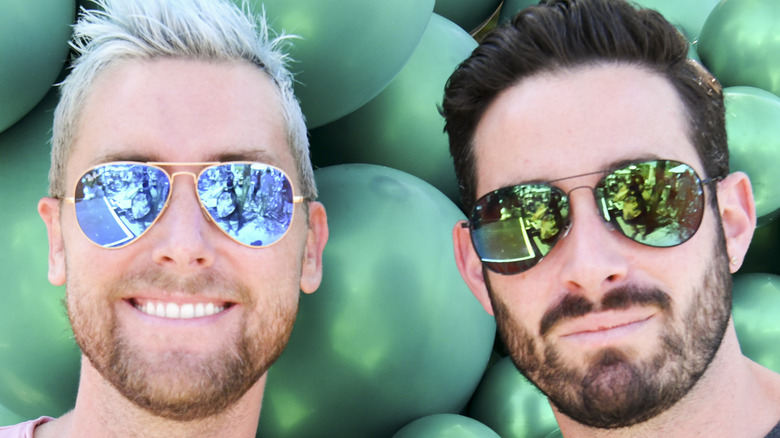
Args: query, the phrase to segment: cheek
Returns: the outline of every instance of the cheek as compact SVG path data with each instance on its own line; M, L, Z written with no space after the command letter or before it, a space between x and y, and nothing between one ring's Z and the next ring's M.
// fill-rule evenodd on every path
M552 298L549 292L552 282L545 282L532 279L528 273L507 276L488 273L491 292L491 301L501 300L515 323L525 327L532 333L537 334L539 327L539 323L543 314L552 303Z
M80 244L80 240L86 240L79 226L73 210L73 206L69 204L63 204L64 211L62 211L60 220L64 243L66 249L70 248L74 248Z
M678 246L669 248L654 248L649 251L643 251L641 256L636 256L632 262L632 266L640 266L656 280L661 282L666 289L672 291L699 283L715 257L711 243L711 236L697 233L688 241Z
M66 258L73 267L70 271L77 272L90 272L96 275L103 273L109 273L102 267L122 252L117 250L109 250L99 247L87 238L81 229L79 225L72 205L65 204L62 214L61 221L63 240ZM82 270L75 269L78 264L82 264Z
M247 249L239 255L234 254L229 257L238 263L235 275L251 289L259 302L267 302L272 301L297 304L303 249L292 239L288 240L289 234L281 241L269 248L257 249Z
M99 273L104 272L103 268L92 263L84 266L73 265L84 260L83 256L72 255L69 259L75 263L67 264L66 304L68 315L77 343L84 349L88 349L91 355L107 355L107 348L111 344L106 337L111 333L115 322L114 308L104 292L107 287L101 280Z
M82 307L87 307L97 305L101 306L108 305L108 301L112 299L109 295L108 291L118 276L124 273L119 264L111 263L111 254L88 243L87 247L75 245L66 248L66 268L67 276L66 289L68 301L72 303L80 302Z
M80 283L89 282L98 282L104 278L116 277L126 272L129 262L121 250L109 250L99 247L91 242L77 230L70 237L65 239L65 252L66 266L68 273L68 283L73 282L76 275Z

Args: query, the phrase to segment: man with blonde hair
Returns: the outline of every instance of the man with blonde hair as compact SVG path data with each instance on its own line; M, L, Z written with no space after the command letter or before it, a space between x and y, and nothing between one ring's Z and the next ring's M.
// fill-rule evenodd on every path
M300 291L311 293L320 285L322 253L328 235L326 213L316 196L303 115L292 91L292 77L285 67L284 37L270 38L264 21L223 0L105 0L100 10L85 12L75 27L73 46L81 53L62 86L54 121L50 196L40 200L39 209L49 235L49 280L56 285L66 284L66 306L76 340L83 353L79 389L74 410L57 419L44 418L0 429L0 437L196 436L255 437L267 371L285 347L295 319ZM257 199L248 199L262 178L273 178L277 190Z

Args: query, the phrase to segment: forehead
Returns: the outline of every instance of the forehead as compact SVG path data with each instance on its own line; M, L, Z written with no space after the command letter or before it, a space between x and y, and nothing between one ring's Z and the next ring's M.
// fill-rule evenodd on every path
M477 170L477 197L500 187L535 180L551 180L605 169L615 162L647 158L673 159L690 164L701 174L700 160L690 140L687 118L681 101L671 84L660 75L635 66L612 64L581 67L552 73L543 73L526 79L501 93L487 109L475 131L474 148Z
M101 162L121 160L189 162L244 159L268 162L289 171L293 170L278 88L265 72L246 62L213 62L164 58L164 59L123 61L109 67L98 75L80 112L73 150L67 166L68 180L73 181L74 173Z

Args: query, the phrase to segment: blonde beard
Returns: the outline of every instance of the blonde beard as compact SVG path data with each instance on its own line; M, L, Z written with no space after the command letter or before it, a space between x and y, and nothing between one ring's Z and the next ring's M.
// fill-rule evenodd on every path
M282 352L290 336L297 311L297 294L294 300L279 301L262 305L264 321L250 321L246 315L257 313L248 288L240 282L233 282L211 275L202 275L192 280L181 282L159 271L149 271L121 277L110 286L107 294L84 293L78 277L69 276L66 298L67 309L77 343L94 368L124 396L138 406L155 415L177 421L186 421L213 416L224 411L242 397L265 373ZM194 293L207 290L218 291L222 297L234 297L235 301L243 303L246 309L234 341L225 338L224 347L218 352L205 357L173 348L161 356L150 358L129 340L132 335L123 331L116 321L114 303L121 292L143 288L172 289ZM90 297L101 297L102 302Z

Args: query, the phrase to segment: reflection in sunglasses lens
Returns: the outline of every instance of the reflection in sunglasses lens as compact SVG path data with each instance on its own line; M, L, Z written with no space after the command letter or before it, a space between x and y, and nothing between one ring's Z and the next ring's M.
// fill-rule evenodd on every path
M292 221L293 207L293 193L290 181L281 170L259 163L230 163L206 168L197 181L197 190L203 206L217 225L230 236L245 245L259 247L274 243L284 236ZM107 248L118 247L128 244L146 231L156 220L164 208L169 195L171 181L162 169L144 164L118 163L95 167L83 175L77 184L75 196L75 209L78 222L87 237L97 244Z
M77 185L75 198L76 214L80 227L91 240L104 247L114 247L123 245L133 240L147 229L152 224L163 207L168 196L169 182L164 172L156 168L138 164L113 164L94 168L83 176Z
M472 240L484 263L494 271L506 274L521 272L535 265L547 254L562 235L568 223L568 204L564 193L555 187L545 184L527 184L500 189L484 197L477 203L472 216Z
M284 236L290 225L294 208L292 188L289 179L278 169L263 164L230 163L205 169L198 182L198 192L204 206L216 224L233 238L247 245L254 246L264 246L274 243Z
M703 214L703 195L701 183L694 170L685 164L671 161L654 161L630 166L607 175L596 187L596 195L605 207L605 219L611 222L626 236L640 243L655 247L668 247L678 245L688 240L697 230Z

